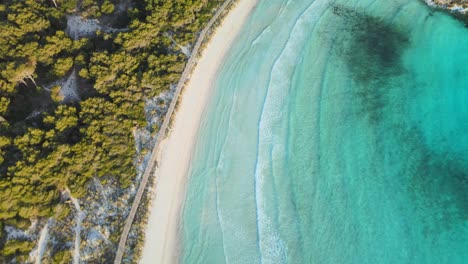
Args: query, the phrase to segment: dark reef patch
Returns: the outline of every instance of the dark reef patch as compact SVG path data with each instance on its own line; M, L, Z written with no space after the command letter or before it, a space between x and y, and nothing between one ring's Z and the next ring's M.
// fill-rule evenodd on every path
M401 184L407 184L408 192L412 197L415 205L414 209L420 214L436 220L436 225L432 224L426 226L426 230L427 234L434 232L437 233L443 230L450 230L452 226L457 226L468 220L468 159L451 152L437 152L431 146L424 142L422 132L417 128L398 130L393 131L401 143L396 147L401 148L401 157L410 157L404 162L408 165L399 174L409 176L408 181Z
M343 39L338 39L339 49L339 54L346 64L354 80L360 83L365 84L381 79L402 74L404 71L401 61L402 54L409 45L409 35L398 26L388 23L381 18L372 16L355 10L340 6L333 6L333 13L342 20L343 31L349 34L343 34Z
M334 56L345 66L353 82L352 87L353 108L358 117L382 135L381 142L386 142L386 138L393 137L398 143L390 147L377 144L377 148L383 152L399 152L394 161L395 164L404 164L400 171L392 176L397 178L406 189L413 201L414 210L422 217L426 217L428 221L425 227L427 234L437 233L443 230L449 230L455 226L459 226L468 220L468 159L448 150L439 150L425 141L425 137L417 123L408 123L405 106L413 101L407 99L405 89L419 89L420 85L415 84L403 63L402 58L404 53L410 46L410 32L400 25L388 22L381 18L372 16L362 12L342 6L332 6L331 10L341 28L339 35L335 36ZM395 118L396 113L401 113L401 118ZM386 118L393 117L393 121Z
M335 42L337 46L335 50L337 57L343 61L349 72L351 77L356 83L356 90L355 92L358 97L360 105L359 113L365 116L372 122L378 122L382 117L381 112L386 105L388 100L387 96L390 90L398 86L399 77L406 73L401 59L404 52L409 45L410 41L409 34L399 26L391 24L378 17L372 16L362 12L342 6L332 6L333 13L337 18L342 28L341 32L346 32L338 36Z

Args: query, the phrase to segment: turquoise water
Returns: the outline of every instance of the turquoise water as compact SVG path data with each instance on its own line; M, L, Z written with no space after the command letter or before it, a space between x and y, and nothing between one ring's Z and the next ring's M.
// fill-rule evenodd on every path
M417 0L261 0L226 60L217 81L213 97L203 121L192 164L183 214L181 263L468 263L468 29L448 15L433 11Z

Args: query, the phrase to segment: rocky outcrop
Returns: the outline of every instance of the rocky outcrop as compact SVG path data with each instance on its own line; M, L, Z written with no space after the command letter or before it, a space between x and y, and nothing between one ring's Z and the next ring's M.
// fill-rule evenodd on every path
M451 12L466 15L468 14L468 0L423 0L430 6L435 7L447 10Z

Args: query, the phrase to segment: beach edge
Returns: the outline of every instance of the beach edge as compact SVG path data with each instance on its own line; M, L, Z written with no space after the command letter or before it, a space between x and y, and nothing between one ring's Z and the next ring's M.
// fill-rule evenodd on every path
M148 224L145 230L145 242L139 263L178 263L179 253L181 249L179 237L181 209L183 205L190 164L203 114L211 98L214 82L226 56L256 5L257 0L239 0L234 2L232 6L220 20L219 24L213 31L201 53L179 100L169 136L163 141L159 156L159 167L155 172L155 178L154 191L150 193L151 201L148 206L149 215L147 217Z

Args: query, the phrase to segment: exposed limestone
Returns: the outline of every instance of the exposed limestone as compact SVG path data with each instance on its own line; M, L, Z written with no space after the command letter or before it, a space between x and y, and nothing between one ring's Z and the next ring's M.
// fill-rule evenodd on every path
M459 13L465 15L467 14L468 10L468 0L424 0L429 6L444 9L454 13Z

